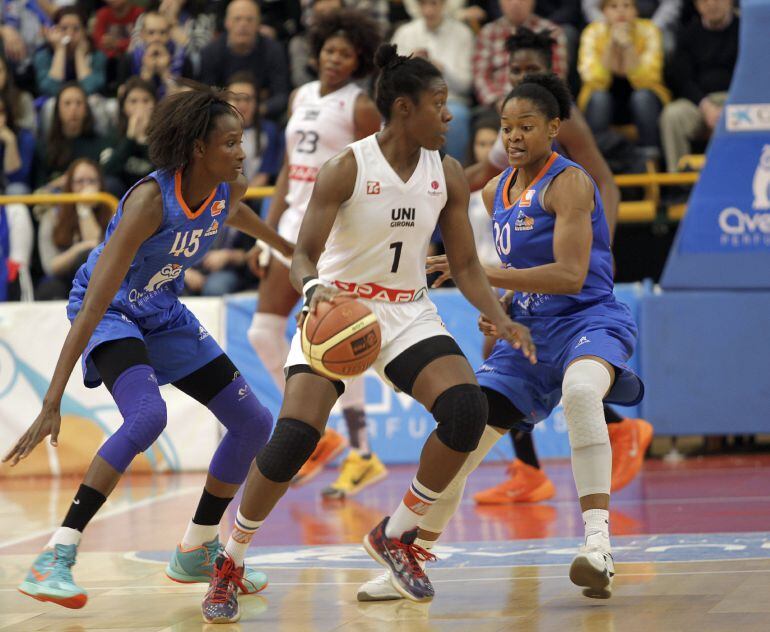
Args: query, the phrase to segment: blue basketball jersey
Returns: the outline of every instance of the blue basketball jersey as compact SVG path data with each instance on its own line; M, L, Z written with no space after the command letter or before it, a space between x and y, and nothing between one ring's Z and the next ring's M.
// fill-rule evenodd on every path
M501 176L495 196L493 211L493 226L495 242L498 254L505 267L522 269L554 263L553 238L556 215L545 210L542 205L544 194L551 181L568 167L575 167L585 172L581 166L557 153L553 152L541 171L516 200L511 203L508 193L518 171L509 167ZM572 313L586 306L609 299L613 296L613 281L609 231L600 195L595 183L591 180L594 187L595 208L592 214L593 240L587 277L580 293L572 295L558 295L517 292L511 306L512 315L562 315Z
M140 246L110 307L136 318L142 318L167 312L176 302L184 287L184 270L199 262L212 245L228 214L230 199L230 186L225 182L216 186L198 209L191 211L181 195L181 172L155 171L133 186L121 200L116 213L108 225L103 242L91 252L87 260L76 273L70 297L71 306L82 300L93 269L105 245L110 239L122 217L124 202L136 186L150 178L157 182L161 190L163 207L163 219L157 231Z

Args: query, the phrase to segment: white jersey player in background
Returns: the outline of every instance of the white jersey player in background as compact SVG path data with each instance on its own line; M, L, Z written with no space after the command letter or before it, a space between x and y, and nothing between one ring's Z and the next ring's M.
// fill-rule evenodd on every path
M380 116L370 97L353 81L368 76L373 68L372 61L379 39L376 24L363 14L353 10L343 10L319 17L310 33L311 45L318 63L319 79L299 87L292 95L289 108L290 116L285 132L287 151L266 221L291 243L296 242L318 172L323 164L356 140L378 131L381 126ZM289 281L290 261L274 251L260 286L257 309L248 332L248 339L280 390L284 388L283 368L289 349L285 335L288 316L300 297ZM338 480L321 492L328 497L350 496L385 477L388 471L368 446L364 401L364 382L362 378L351 383L341 402L352 450L344 461ZM328 429L315 451L295 477L294 484L305 484L346 448L344 438L332 429Z

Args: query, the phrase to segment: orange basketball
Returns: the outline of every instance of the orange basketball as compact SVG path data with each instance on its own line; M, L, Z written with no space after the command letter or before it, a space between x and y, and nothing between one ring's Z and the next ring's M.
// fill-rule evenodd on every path
M353 298L336 298L334 302L323 302L318 304L315 315L308 315L303 323L302 334L302 349L306 359L313 370L320 374L333 379L346 379L362 374L373 364L379 353L381 345L381 330L375 314L361 302Z

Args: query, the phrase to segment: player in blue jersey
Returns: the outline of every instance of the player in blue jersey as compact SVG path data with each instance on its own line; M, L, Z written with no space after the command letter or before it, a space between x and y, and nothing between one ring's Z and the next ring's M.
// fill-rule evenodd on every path
M460 501L466 478L501 436L512 428L530 429L563 400L571 447L573 471L585 525L585 543L569 569L572 582L584 587L586 596L608 597L614 569L609 537L609 499L612 457L602 401L628 405L638 404L644 392L641 380L625 365L635 346L637 330L628 308L614 298L609 232L598 187L582 167L551 150L561 122L570 115L570 96L567 87L555 74L528 76L508 94L501 111L502 131L510 167L487 184L482 195L493 220L495 245L505 268L484 267L491 285L515 292L510 308L512 319L529 327L538 350L538 365L532 365L520 354L498 342L476 375L487 396L490 410L488 425L477 450L469 457L462 470L421 522L420 538L436 540ZM439 283L451 275L448 264L442 257L429 260L428 272L442 272ZM486 335L495 335L495 327L482 317L481 328Z
M210 248L223 222L262 240L289 256L294 247L265 225L241 200L248 186L241 170L245 155L241 147L242 119L227 101L227 93L199 86L164 99L155 110L148 131L150 158L159 169L134 185L123 198L107 229L104 242L93 251L74 279L67 312L72 323L38 417L4 459L14 465L50 434L52 445L57 445L62 395L77 360L81 355L85 385L95 387L104 381L124 419L121 427L99 448L64 520L35 561L19 589L29 596L75 609L86 605L87 593L73 581L71 570L84 528L105 501L134 457L154 443L166 425L166 407L158 386L170 383L208 407L228 430L213 457L199 505L165 572L178 582L209 582L213 561L221 548L217 535L218 525L259 450L265 445L272 428L272 418L222 349L178 298L183 288L184 270L199 261ZM264 573L248 569L237 583L243 592L258 592L267 584Z

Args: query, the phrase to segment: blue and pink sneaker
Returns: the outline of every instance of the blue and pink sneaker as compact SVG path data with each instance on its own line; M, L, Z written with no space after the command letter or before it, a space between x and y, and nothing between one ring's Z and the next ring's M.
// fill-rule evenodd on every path
M37 556L24 581L18 588L20 592L40 601L52 602L65 607L75 609L81 608L86 604L88 597L84 589L76 585L72 576L71 567L76 563L77 545L73 544L69 545L57 544L51 549L46 549Z

